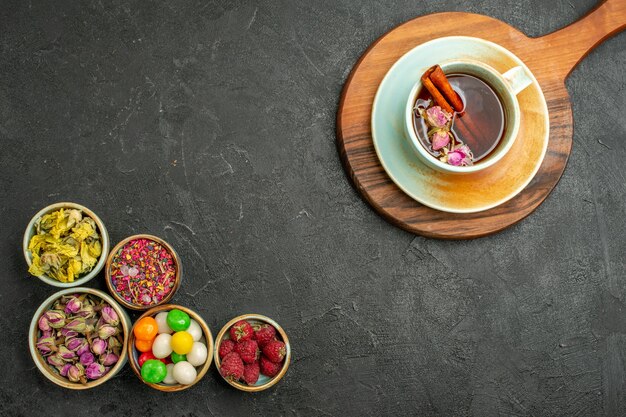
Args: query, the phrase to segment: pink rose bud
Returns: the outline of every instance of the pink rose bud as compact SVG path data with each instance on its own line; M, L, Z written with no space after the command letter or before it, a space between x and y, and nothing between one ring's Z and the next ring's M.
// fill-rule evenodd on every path
M45 314L41 316L38 322L38 326L40 330L45 331L49 331L51 328L49 324Z
M72 382L79 382L81 377L84 375L84 371L82 369L75 365L71 365L67 372L67 378Z
M86 343L86 339L82 338L71 338L66 343L66 347L70 350L75 352Z
M104 366L96 362L94 362L85 368L85 375L86 375L88 379L94 380L99 378L103 376L106 372Z
M433 134L431 141L433 150L438 151L436 150L440 150L445 147L450 143L450 137L448 133L449 132L442 131L438 131Z
M447 156L448 156L448 163L451 165L456 166L460 166L465 156L465 155L460 152L456 150L455 151L449 152Z
M75 359L76 355L74 351L69 350L66 346L62 345L59 348L59 352L58 352L61 357L62 358L67 361Z
M114 327L110 325L106 324L99 328L98 333L99 338L104 339L108 338L117 334L119 332L118 331L117 327Z
M74 297L72 297L67 303L65 307L65 313L68 314L74 314L78 312L81 308L82 307L82 303L78 298Z
M68 372L69 368L73 365L69 364L64 364L59 370L60 375L64 377L67 377Z
M82 345L76 351L76 355L79 356L80 356L85 353L90 351L90 348L89 343L85 343Z
M102 365L106 366L110 366L115 364L119 360L118 356L112 353L108 353L101 356L100 356L99 360Z
M426 119L429 125L436 127L444 127L451 119L452 115L443 110L440 106L433 106L426 110Z
M85 352L87 353L83 353L80 357L80 363L86 366L87 366L95 362L95 358L93 354L89 352Z
M41 354L45 356L51 353L56 350L55 341L54 337L48 337L44 338L40 338L37 343L37 347Z
M117 326L119 323L119 318L117 314L113 308L109 306L106 306L102 308L101 313L103 320L107 323L113 326Z
M56 329L63 327L66 319L65 315L62 311L56 310L50 310L44 314L49 326Z
M66 339L76 337L78 334L79 333L73 330L69 330L65 328L62 328L60 334L66 338Z
M107 342L99 338L97 338L92 341L91 351L92 350L94 354L99 355L103 354L106 350L107 346Z
M65 363L64 359L58 354L60 353L55 353L55 354L48 356L47 361L49 364L55 366L61 367L66 364Z
M78 332L84 332L86 327L85 320L86 319L78 317L73 319L70 322L65 325L65 329L68 330L72 330Z

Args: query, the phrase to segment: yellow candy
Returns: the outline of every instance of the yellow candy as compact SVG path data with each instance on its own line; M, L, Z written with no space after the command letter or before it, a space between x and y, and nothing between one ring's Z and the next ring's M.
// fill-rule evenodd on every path
M188 354L191 350L194 342L191 334L186 331L179 331L174 334L171 339L171 346L174 352L180 355Z

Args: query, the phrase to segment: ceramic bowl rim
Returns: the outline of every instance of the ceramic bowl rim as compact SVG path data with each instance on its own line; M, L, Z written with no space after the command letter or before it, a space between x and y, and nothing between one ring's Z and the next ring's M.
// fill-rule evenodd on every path
M77 203L69 202L57 202L49 205L40 210L33 216L28 224L24 233L22 247L24 257L29 268L32 263L32 256L31 252L28 248L31 238L35 235L34 226L36 221L44 215L61 208L69 208L78 209L94 220L100 232L102 247L102 252L95 266L90 272L70 283L65 283L49 277L45 275L37 276L37 278L49 285L61 288L70 288L79 286L85 284L94 278L103 269L109 253L110 243L108 232L103 222L93 211L86 207Z
M40 372L49 380L61 387L76 390L82 390L96 387L104 383L115 376L124 366L127 358L127 339L129 338L130 328L126 312L123 309L115 300L103 291L97 289L86 287L73 287L60 290L50 296L43 301L34 313L29 329L29 348L32 358ZM36 348L36 342L39 331L38 322L45 309L51 306L56 300L65 295L76 293L87 293L99 297L108 303L117 312L124 335L124 340L121 353L117 363L102 378L83 384L79 382L75 383L67 380L54 372L45 362L42 356Z
M240 315L232 319L224 325L218 334L215 339L214 359L217 371L224 380L232 386L244 392L257 392L265 390L277 384L285 375L290 364L291 358L291 347L288 336L282 327L274 320L266 316L252 313ZM219 357L219 348L224 337L229 330L231 326L240 320L248 320L250 319L265 322L275 327L276 330L285 344L286 352L283 365L280 371L266 383L258 386L251 386L226 378L221 375L220 369L221 361Z

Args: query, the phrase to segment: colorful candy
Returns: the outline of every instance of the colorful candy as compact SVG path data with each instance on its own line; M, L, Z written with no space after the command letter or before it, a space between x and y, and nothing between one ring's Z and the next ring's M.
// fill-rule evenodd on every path
M188 314L178 309L172 309L167 315L167 323L170 328L174 331L178 332L179 331L184 331L188 329L190 325L191 320Z
M174 334L171 339L171 346L174 352L181 355L188 354L191 350L194 342L192 336L188 332L184 331L179 331Z
M176 278L176 266L173 255L166 247L155 241L148 239L136 239L128 242L117 251L112 258L110 270L112 287L127 303L143 306L154 305L159 303L167 297L173 289Z
M168 385L182 384L186 385L194 383L197 377L197 367L205 364L208 358L208 351L204 337L204 331L197 321L191 319L187 313L177 308L170 311L158 313L154 318L148 317L142 319L136 323L134 333L136 337L151 337L154 333L153 327L157 329L157 335L145 341L152 344L150 351L141 354L138 361L144 381L154 383L162 383ZM140 343L143 339L136 339L136 344ZM160 362L163 366L154 363Z
M142 365L141 369L141 373L142 377L146 382L153 383L159 383L163 381L166 377L167 373L166 365L162 362L158 360L153 359L149 359Z

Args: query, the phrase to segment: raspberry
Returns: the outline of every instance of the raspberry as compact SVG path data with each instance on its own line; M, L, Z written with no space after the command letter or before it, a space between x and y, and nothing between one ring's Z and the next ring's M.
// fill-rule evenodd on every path
M260 371L260 366L258 361L255 361L249 364L245 364L244 367L243 378L245 383L249 385L254 385L257 381L259 377Z
M226 339L221 342L219 349L219 356L220 358L224 358L227 354L233 351L236 343L229 339Z
M239 355L244 362L250 364L257 360L260 353L256 340L247 340L237 343L234 348L234 351L239 354Z
M234 352L231 352L224 357L221 363L220 372L225 378L230 378L234 380L238 380L242 377L244 370L244 366L242 361L238 354Z
M264 325L256 326L254 334L254 338L257 342L259 347L262 348L270 341L275 340L276 332L275 328L268 324L262 324Z
M269 377L273 377L282 369L282 364L274 363L264 356L261 356L260 363L260 367L261 373Z
M252 326L248 322L244 320L240 320L233 325L230 329L230 338L236 342L240 342L251 339L254 333Z
M269 360L275 363L279 363L283 361L286 353L286 349L285 344L281 341L271 341L266 344L263 348L263 353L267 358Z

